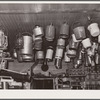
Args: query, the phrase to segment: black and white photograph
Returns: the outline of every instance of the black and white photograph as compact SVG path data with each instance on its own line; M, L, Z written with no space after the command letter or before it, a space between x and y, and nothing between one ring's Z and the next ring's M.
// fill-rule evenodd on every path
M82 3L74 3L76 4L70 3L0 3L0 89L3 90L60 90L100 90L100 4Z

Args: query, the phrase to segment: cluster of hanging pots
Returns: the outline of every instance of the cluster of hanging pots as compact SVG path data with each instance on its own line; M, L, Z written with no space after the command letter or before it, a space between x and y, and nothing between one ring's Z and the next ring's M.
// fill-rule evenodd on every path
M69 24L65 22L60 26L59 33L60 34L56 33L56 29L54 25L52 24L46 26L45 31L44 31L43 27L37 26L34 27L33 32L32 34L28 32L24 32L16 36L16 43L14 51L14 58L17 58L19 62L30 61L34 61L38 60L40 62L42 61L44 65L47 65L47 62L53 61L54 59L54 64L57 69L61 69L62 67L62 62L63 58L66 63L69 63L75 59L77 59L75 64L74 65L75 68L77 68L85 62L86 66L95 66L95 64L99 64L100 48L100 30L98 24L99 23L90 23L87 28L79 22L75 22L71 28L71 33L70 30L70 26ZM56 46L52 45L54 44L54 41L56 41ZM56 34L57 34L58 38L55 38ZM47 45L45 46L46 43L43 42L47 42ZM46 70L44 67L43 68L43 70Z

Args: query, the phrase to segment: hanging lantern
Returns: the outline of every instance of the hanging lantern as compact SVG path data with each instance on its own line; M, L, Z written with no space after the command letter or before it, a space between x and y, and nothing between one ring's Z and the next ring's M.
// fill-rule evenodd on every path
M43 29L44 28L37 26L33 29L33 35L34 33L35 37L41 36L41 38L44 34Z
M61 25L60 32L60 37L63 38L68 38L69 32L69 25L66 23L65 23Z
M53 41L55 36L55 27L51 24L52 25L48 25L46 28L46 32L45 37L47 41Z
M48 50L47 48L46 57L47 61L52 61L53 57L53 47L51 46L49 46Z
M97 23L93 23L89 25L88 28L89 31L92 36L95 37L99 35L100 35L100 30Z

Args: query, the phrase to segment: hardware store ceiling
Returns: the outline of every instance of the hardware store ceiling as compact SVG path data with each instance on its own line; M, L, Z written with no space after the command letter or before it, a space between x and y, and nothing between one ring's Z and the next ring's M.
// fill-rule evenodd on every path
M9 50L13 50L12 49L14 46L15 41L16 37L15 37L19 32L23 32L27 31L32 33L32 29L37 25L43 26L45 30L45 26L51 23L53 23L56 27L56 34L59 34L59 28L61 24L65 21L66 21L71 25L72 25L74 21L79 20L85 25L87 21L87 16L90 15L99 23L100 18L100 12L99 14L100 9L100 5L94 4L0 4L0 25L4 26L9 36Z

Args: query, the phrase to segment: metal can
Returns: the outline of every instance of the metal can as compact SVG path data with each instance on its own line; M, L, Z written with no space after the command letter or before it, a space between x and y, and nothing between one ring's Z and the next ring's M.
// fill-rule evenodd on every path
M44 35L43 28L39 26L36 26L33 30L33 35L34 33L35 37L39 36L43 36Z
M65 44L65 39L59 38L57 42L57 46L61 47L59 48L64 48Z
M44 52L42 51L36 51L36 58L35 56L36 60L43 60L44 58Z
M65 23L61 25L60 32L60 37L65 38L67 38L69 34L69 25L66 23Z
M55 27L51 24L52 25L48 25L46 28L46 32L45 37L47 41L53 41L55 36Z
M35 40L34 48L37 50L41 50L42 48L42 42L43 42L41 37L36 37Z
M35 43L34 48L34 49L39 50L43 49L42 48L42 43L43 42L39 41Z
M99 34L100 36L100 30L97 23L92 23L88 26L88 30L89 30L91 35L94 37L98 36Z
M90 39L91 38L87 38L82 41L83 46L85 49L91 47L92 45Z
M77 40L82 40L86 38L85 31L85 30L84 26L80 26L75 28L74 27L73 31Z
M49 47L47 50L46 54L46 58L49 62L50 61L53 59L53 48L54 47L50 46Z
M56 51L55 58L57 58L61 59L63 56L63 49L62 48L58 48L57 46Z
M33 55L33 42L32 35L30 35L30 34L25 32L24 34L23 32L23 48L21 50L21 54L24 55Z

